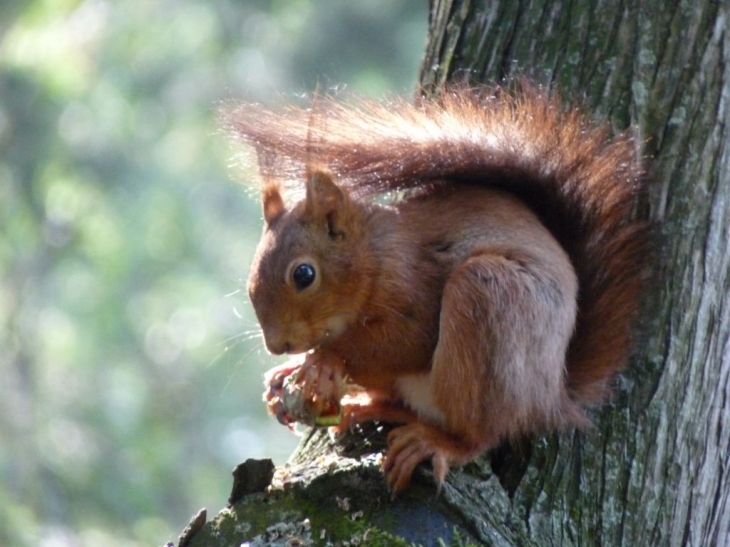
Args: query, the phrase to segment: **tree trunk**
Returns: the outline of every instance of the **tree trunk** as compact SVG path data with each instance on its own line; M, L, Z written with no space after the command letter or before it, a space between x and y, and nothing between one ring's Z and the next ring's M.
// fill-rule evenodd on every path
M226 526L245 531L229 539L240 542L262 532L271 522L260 522L252 515L281 502L273 520L311 520L298 531L306 537L334 539L402 537L428 545L440 536L448 541L456 528L462 536L489 545L730 545L730 240L730 111L728 3L709 0L679 1L506 1L432 0L429 39L420 80L428 92L455 78L491 82L524 75L546 86L559 88L562 98L581 102L584 108L610 120L618 130L634 127L649 159L651 191L645 212L656 224L659 269L647 294L645 333L632 366L622 375L610 404L594 412L595 429L548 436L516 449L502 450L452 473L438 497L425 469L420 469L415 489L391 503L377 468L377 456L358 457L383 447L381 431L355 438L362 446L334 446L322 432L296 454L289 469L279 471L276 493L248 495L192 538L191 545L217 545ZM353 529L341 526L359 512ZM421 532L408 533L414 522L424 525Z

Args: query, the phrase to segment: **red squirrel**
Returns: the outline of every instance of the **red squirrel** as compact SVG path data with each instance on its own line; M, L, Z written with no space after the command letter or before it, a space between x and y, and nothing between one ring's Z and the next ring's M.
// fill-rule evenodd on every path
M394 493L407 487L416 464L430 459L439 486L451 466L463 464L504 441L554 429L588 424L583 405L604 400L611 378L626 364L631 348L631 328L638 306L647 225L636 218L637 199L644 187L635 141L627 134L614 137L606 126L593 127L579 112L562 108L558 100L535 88L512 93L499 88L458 88L445 89L438 97L381 104L362 102L346 105L323 99L309 109L291 107L278 112L249 104L229 113L229 122L236 136L253 146L258 154L265 228L252 265L247 289L271 354L306 354L295 363L274 369L267 377L269 396L294 370L305 370L306 398L341 396L334 384L343 376L363 388L368 397L344 406L344 426L371 419L402 424L390 431L382 468Z

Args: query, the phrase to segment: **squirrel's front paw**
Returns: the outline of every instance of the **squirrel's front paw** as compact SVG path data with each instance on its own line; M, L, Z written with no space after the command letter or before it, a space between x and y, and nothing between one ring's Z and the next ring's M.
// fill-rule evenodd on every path
M291 417L285 407L283 399L284 385L286 380L299 372L303 365L302 363L295 360L290 360L279 366L273 368L266 372L264 376L264 388L263 399L266 404L268 412L277 418L278 422L292 429L292 424L295 420Z
M304 362L300 365L286 364L271 370L266 376L264 398L269 412L275 416L279 422L292 429L295 422L311 425L335 425L340 420L340 400L345 391L344 366L341 359L332 353L317 351L306 355Z
M362 392L346 397L342 405L342 419L339 425L339 430L343 432L351 430L357 425L372 421L385 422L395 424L407 424L415 421L419 418L414 412L397 402L372 396L363 390Z

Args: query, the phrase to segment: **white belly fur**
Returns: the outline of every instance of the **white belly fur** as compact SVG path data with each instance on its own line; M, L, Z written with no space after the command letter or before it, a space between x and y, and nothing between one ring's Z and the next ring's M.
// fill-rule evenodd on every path
M400 377L396 382L396 387L405 404L427 422L436 425L442 425L444 422L444 416L442 411L437 408L433 400L431 389L431 378L429 373L422 374L413 374Z

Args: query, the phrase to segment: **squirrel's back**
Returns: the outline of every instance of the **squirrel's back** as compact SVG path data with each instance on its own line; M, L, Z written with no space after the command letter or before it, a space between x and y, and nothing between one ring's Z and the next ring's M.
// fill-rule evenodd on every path
M584 402L599 400L605 395L608 380L625 365L632 347L631 326L638 311L642 272L646 247L646 226L636 215L637 198L643 191L642 171L634 140L626 134L611 138L608 127L594 127L578 112L561 108L559 102L531 88L514 95L501 89L469 89L460 87L445 90L437 99L422 99L415 105L402 101L383 104L360 102L350 105L327 100L318 101L312 110L291 107L277 112L245 105L227 116L234 133L256 147L263 179L285 191L301 181L312 164L326 166L355 198L364 199L395 191L470 183L486 184L513 193L530 206L567 252L579 279L578 322L567 353L568 390L574 399Z

